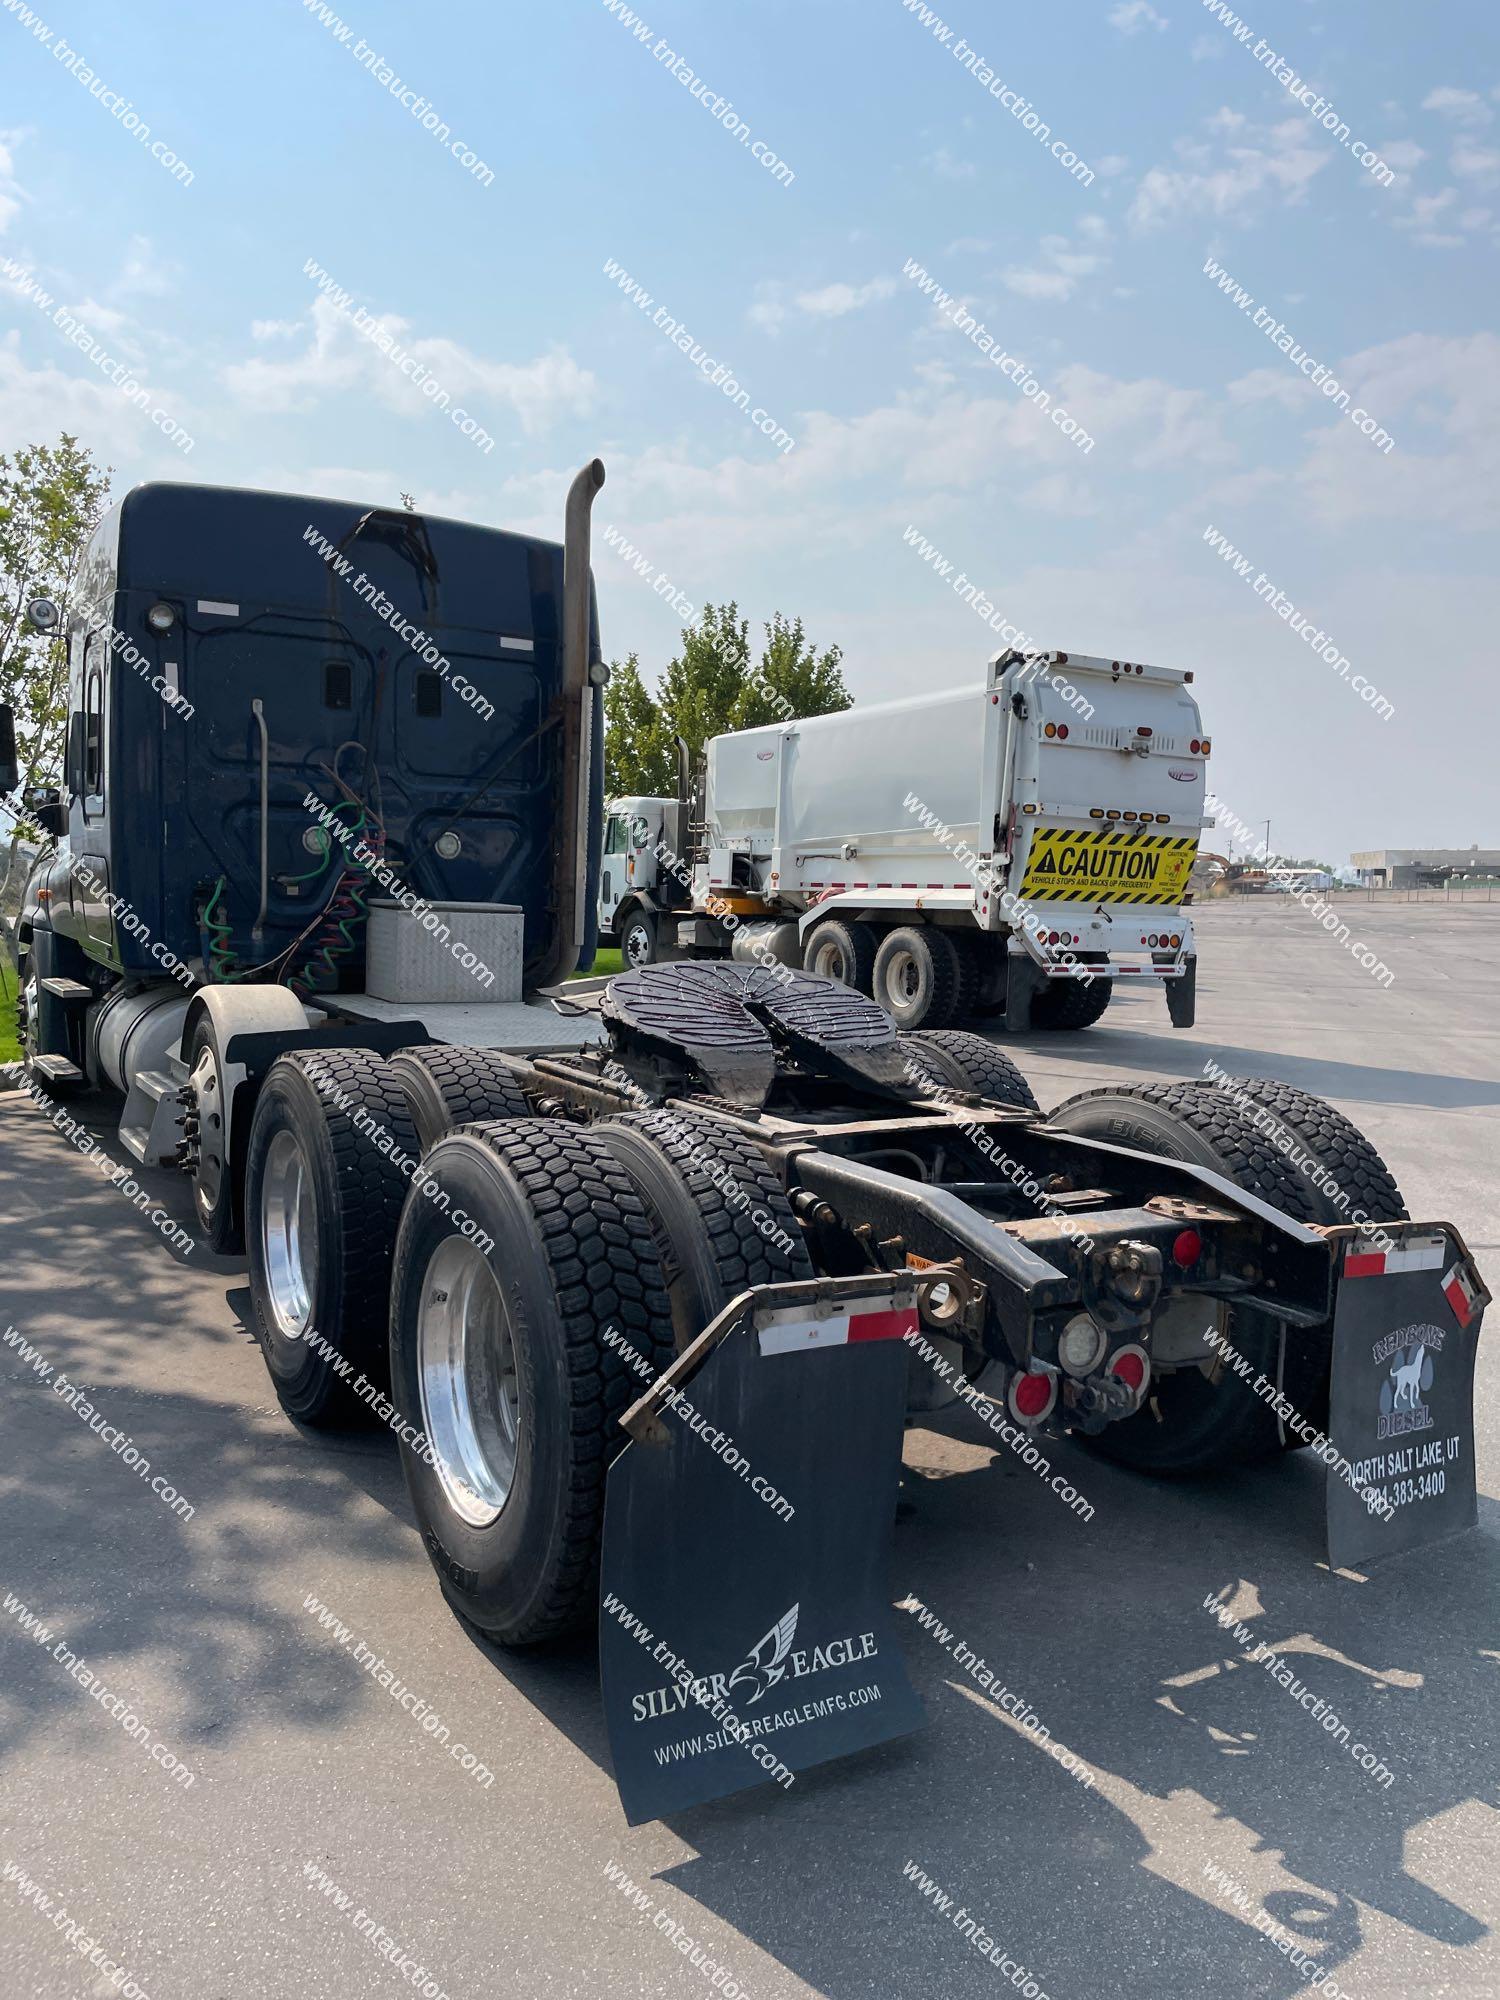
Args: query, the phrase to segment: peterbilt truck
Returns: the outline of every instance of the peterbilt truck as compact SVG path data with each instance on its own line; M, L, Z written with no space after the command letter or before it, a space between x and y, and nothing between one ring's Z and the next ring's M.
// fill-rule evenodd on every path
M1087 1027L1102 1015L1117 984L1163 988L1172 1025L1193 1025L1197 958L1185 896L1201 830L1209 743L1189 687L1193 674L1076 654L1008 652L992 657L983 684L716 736L706 744L700 768L680 779L678 799L631 797L610 801L601 884L600 933L620 946L627 966L673 956L776 956L873 996L903 1027L940 1029L978 1009L1011 1030Z
M420 1538L450 1606L501 1647L536 1647L597 1622L607 1738L626 1816L636 1822L806 1769L919 1727L886 1582L905 1427L962 1400L1023 1458L1048 1437L1158 1477L1209 1476L1317 1435L1354 1478L1327 1481L1329 1559L1360 1568L1474 1524L1472 1381L1486 1290L1451 1224L1413 1221L1375 1150L1339 1112L1286 1085L1113 1085L1046 1110L995 1043L959 1030L909 1030L849 985L784 963L684 962L639 966L578 1003L537 997L589 956L597 879L599 654L587 560L596 460L570 488L564 545L287 495L141 488L98 533L71 606L67 797L19 802L55 839L29 878L17 932L28 1093L123 1097L119 1142L142 1165L186 1174L201 1241L246 1256L251 1322L279 1403L304 1428L394 1430ZM16 787L13 717L0 707L0 793Z

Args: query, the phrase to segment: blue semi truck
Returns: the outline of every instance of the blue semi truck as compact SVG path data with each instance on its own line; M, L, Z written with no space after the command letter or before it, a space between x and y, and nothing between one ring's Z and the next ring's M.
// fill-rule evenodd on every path
M1472 1377L1486 1290L1452 1225L1411 1221L1387 1169L1347 1118L1289 1085L1114 1085L1043 1112L1018 1068L994 1043L958 1030L904 1032L871 998L800 968L713 961L641 966L578 1005L538 998L592 958L600 866L602 664L588 559L597 459L571 482L562 545L402 511L222 488L150 485L132 491L93 537L72 604L33 603L32 623L67 636L70 709L63 786L15 802L51 839L27 881L15 937L27 1086L37 1093L116 1092L120 1142L140 1163L187 1174L201 1240L247 1259L254 1330L286 1413L310 1427L394 1424L422 1542L455 1612L504 1646L535 1645L598 1618L608 1737L627 1815L636 1820L794 1772L917 1726L883 1579L906 1423L964 1400L1014 1449L1065 1434L1107 1458L1162 1477L1210 1473L1317 1437L1330 1464L1327 1523L1334 1561L1363 1564L1473 1524ZM0 794L17 785L13 716L0 707Z

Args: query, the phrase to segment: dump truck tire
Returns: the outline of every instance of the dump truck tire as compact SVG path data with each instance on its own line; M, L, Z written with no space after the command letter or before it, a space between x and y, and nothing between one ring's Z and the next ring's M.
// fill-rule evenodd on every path
M389 1285L397 1229L419 1153L406 1095L384 1059L367 1049L345 1048L284 1054L272 1065L259 1094L247 1147L245 1194L246 1233L254 1326L279 1399L291 1417L322 1427L368 1424L377 1398L388 1386Z
M489 1051L441 1045L402 1050L388 1061L389 1071L406 1093L417 1138L423 1156L449 1132L469 1123L534 1116L534 1109L519 1085L514 1070Z
M636 908L620 928L620 948L624 969L631 970L659 962L660 954L658 931L658 919L650 913Z
M900 927L887 933L877 950L873 974L873 997L902 1030L913 1031L923 1027L942 1029L971 1005L975 980L970 963L944 931L929 925Z
M1091 981L1070 978L1051 981L1033 1000L1031 1011L1031 1027L1051 1031L1076 1030L1088 1027L1097 1022L1106 1010L1112 997L1113 980L1096 978Z
M1275 1146L1218 1093L1209 1096L1191 1083L1175 1085L1124 1085L1084 1091L1054 1111L1047 1121L1059 1129L1208 1167L1302 1222L1317 1221L1312 1188ZM1155 1372L1144 1409L1083 1442L1105 1459L1161 1477L1195 1477L1273 1455L1281 1448L1280 1426L1271 1406L1227 1366L1214 1381L1196 1365ZM1271 1317L1248 1308L1230 1313L1226 1335L1260 1374L1275 1381L1280 1358L1285 1394L1302 1413L1319 1423L1320 1384L1324 1403L1332 1328L1290 1333L1282 1356L1280 1328Z
M902 1043L910 1048L915 1060L927 1068L939 1084L980 1095L992 1102L1039 1112L1040 1108L1028 1082L1009 1056L978 1034L957 1030L929 1030L901 1036Z
M676 1348L681 1352L734 1296L751 1286L811 1278L816 1271L778 1175L753 1144L711 1120L672 1109L614 1117L591 1128L619 1159L647 1206L668 1289Z
M1409 1215L1394 1177L1370 1141L1341 1111L1307 1091L1270 1079L1236 1079L1232 1091L1218 1091L1214 1083L1204 1080L1197 1087L1231 1098L1241 1094L1267 1113L1273 1138L1279 1125L1315 1160L1334 1187L1348 1196L1347 1206L1339 1204L1336 1193L1309 1180L1311 1194L1321 1211L1316 1220L1328 1224L1350 1223L1354 1209L1363 1209L1362 1221L1383 1222L1406 1220Z
M835 980L868 997L872 992L872 981L877 952L877 936L868 924L827 919L815 925L808 933L803 945L802 966L808 972Z
M617 1420L673 1357L666 1288L645 1205L618 1157L593 1132L561 1120L533 1119L473 1125L440 1141L423 1165L436 1199L413 1190L401 1222L391 1288L390 1365L404 1468L422 1538L453 1609L481 1632L507 1645L532 1645L591 1623L597 1614L597 1581L607 1467L627 1441Z

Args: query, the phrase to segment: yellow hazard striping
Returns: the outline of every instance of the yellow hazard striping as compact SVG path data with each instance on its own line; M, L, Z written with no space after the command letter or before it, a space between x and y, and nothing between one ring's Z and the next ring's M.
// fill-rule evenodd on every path
M1110 829L1036 829L1028 854L1020 894L1023 899L1074 902L1108 901L1115 904L1177 904L1186 888L1198 845L1196 836L1159 835Z

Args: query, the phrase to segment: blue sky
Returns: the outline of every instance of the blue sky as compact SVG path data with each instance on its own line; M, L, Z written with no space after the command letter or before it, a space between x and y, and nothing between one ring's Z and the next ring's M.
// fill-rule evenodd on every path
M556 534L571 470L597 452L610 474L596 512L694 603L735 596L752 620L799 613L818 642L838 642L859 699L977 678L995 636L903 538L912 526L1038 643L1194 669L1222 797L1288 852L1500 841L1494 774L1500 380L1495 268L1500 235L1500 29L1486 9L1246 0L1245 17L1395 173L1385 187L1197 0L1103 0L1005 11L962 0L935 9L951 40L900 0L647 1L645 42L602 0L416 10L377 0L337 0L351 43L297 0L219 12L158 1L33 9L193 172L185 186L53 55L18 0L0 0L0 287L0 450L71 427L115 466L117 489L149 476L296 489L388 503L405 487L433 511ZM594 557L607 653L665 662L681 618L602 540ZM1331 639L1395 715L1368 707L1203 540L1214 527ZM1083 453L902 272L915 259L1094 439ZM17 286L22 269L74 314L194 442L176 449ZM1203 272L1212 256L1395 441L1381 452ZM613 259L797 441L780 452L604 271ZM303 274L312 259L495 439L483 452ZM961 35L1093 171L1083 186L950 51ZM445 143L348 51L361 37L451 130ZM652 55L658 37L750 128L745 144ZM494 173L487 184L450 152L458 140ZM767 146L796 177L779 179L748 143Z

